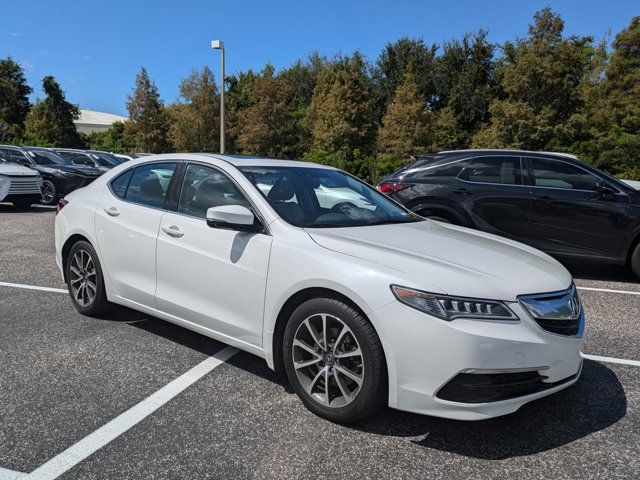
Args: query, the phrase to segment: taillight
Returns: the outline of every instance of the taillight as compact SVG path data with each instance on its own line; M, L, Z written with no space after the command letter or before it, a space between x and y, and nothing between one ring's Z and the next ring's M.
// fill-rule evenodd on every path
M413 186L412 184L408 184L395 182L386 182L378 185L377 190L383 193L388 194L392 194L405 189Z
M69 202L69 201L63 198L58 201L56 211L56 216Z

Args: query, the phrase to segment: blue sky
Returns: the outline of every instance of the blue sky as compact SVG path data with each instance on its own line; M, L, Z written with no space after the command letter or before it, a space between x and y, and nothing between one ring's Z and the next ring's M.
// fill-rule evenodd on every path
M167 104L176 98L179 81L194 67L209 64L217 74L219 66L218 54L210 49L210 39L223 38L227 51L227 73L261 67L269 61L277 68L284 67L316 50L322 54L349 53L358 49L373 61L386 43L404 36L423 37L427 43L443 41L480 28L488 28L491 41L498 42L524 35L535 11L548 5L561 14L568 34L592 34L601 38L610 30L615 33L626 26L633 15L640 15L639 0L574 0L556 1L514 0L403 1L293 0L274 1L162 0L99 1L53 0L0 0L0 57L11 55L23 64L36 96L41 96L40 81L47 74L55 75L66 91L68 99L81 107L121 114L127 113L124 104L141 64L146 66Z

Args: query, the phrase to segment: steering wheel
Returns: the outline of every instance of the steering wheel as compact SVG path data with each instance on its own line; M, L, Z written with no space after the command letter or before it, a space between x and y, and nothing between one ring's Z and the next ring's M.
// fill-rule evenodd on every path
M351 202L347 201L343 201L335 204L331 209L331 211L335 211L343 213L347 215L350 213L351 209L358 209L357 205L356 205Z

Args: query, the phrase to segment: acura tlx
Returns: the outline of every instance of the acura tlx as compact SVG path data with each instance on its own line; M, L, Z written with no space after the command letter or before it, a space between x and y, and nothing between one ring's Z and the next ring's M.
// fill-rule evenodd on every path
M558 262L538 250L498 236L419 217L356 178L335 168L309 163L215 154L163 154L136 159L113 168L88 186L73 192L59 202L55 225L56 260L77 311L88 316L104 316L115 303L179 325L264 358L271 368L285 371L292 386L307 408L326 419L346 423L366 417L384 405L407 411L462 420L478 420L514 412L525 403L562 390L579 380L585 315L570 274Z

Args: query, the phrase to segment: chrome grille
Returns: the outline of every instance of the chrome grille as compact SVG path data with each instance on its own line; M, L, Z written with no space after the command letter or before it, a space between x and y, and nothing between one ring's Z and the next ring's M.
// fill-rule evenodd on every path
M583 309L574 284L569 289L565 291L542 294L518 296L518 301L539 326L546 331L560 335L570 336L581 335L584 324L584 316Z
M26 177L20 178L12 177L10 186L9 190L9 194L40 194L40 184L37 177Z

